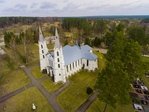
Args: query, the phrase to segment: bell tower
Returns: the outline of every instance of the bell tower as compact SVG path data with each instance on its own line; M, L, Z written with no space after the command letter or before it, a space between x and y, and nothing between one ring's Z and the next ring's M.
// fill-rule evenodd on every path
M44 39L40 26L39 29L39 38L38 43L39 47L39 51L40 65L40 71L47 70L47 74L49 70L48 69L48 64L49 66L48 61L47 55L48 53L48 49L46 44L46 40Z
M53 70L54 68L53 72L54 70L54 81L57 82L59 81L66 82L66 79L64 65L64 58L63 54L62 45L60 44L58 32L56 27L55 32L55 39L54 54L54 59L53 63L54 67Z

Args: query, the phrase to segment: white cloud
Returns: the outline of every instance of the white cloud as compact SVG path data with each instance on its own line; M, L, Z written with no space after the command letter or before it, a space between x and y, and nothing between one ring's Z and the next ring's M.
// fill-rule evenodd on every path
M140 14L149 14L149 0L0 0L0 16L80 16L99 15L124 15L131 14L135 15Z

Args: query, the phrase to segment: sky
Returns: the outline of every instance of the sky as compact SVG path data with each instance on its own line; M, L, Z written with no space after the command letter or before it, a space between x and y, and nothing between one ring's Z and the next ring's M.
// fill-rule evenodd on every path
M116 15L149 15L149 0L0 0L0 17L5 16L35 16L44 17L48 16L52 17L52 16L56 17L75 16L97 16Z

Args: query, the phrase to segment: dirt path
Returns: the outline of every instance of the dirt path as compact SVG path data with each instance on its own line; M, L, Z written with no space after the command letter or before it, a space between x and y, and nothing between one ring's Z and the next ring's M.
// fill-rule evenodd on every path
M2 103L12 97L18 94L31 87L32 85L33 84L29 84L25 86L16 90L5 95L1 97L0 98L0 103Z
M85 112L89 107L95 100L97 97L97 92L95 92L90 96L89 96L87 100L81 105L80 106L76 111L77 112Z

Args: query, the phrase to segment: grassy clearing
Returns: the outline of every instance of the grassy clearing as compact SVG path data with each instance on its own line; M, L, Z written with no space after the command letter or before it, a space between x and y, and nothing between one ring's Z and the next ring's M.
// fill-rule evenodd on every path
M47 92L53 92L60 88L61 86L62 88L62 83L56 83L52 82L52 80L48 77L47 79L42 82L43 87L49 91Z
M1 96L13 91L20 88L21 87L25 86L26 85L29 83L29 79L28 78L21 69L13 71L12 71L4 75L4 80L2 84L1 85L1 86L3 89L1 93L0 94Z
M142 60L144 64L144 68L143 66L144 72L145 72L149 71L149 57L146 57L142 56ZM149 78L145 77L144 73L142 76L142 78L147 87L149 88Z
M34 87L33 87L31 88L30 88L19 94L13 97L7 101L6 102L4 105L5 107L5 111L2 109L3 107L0 108L1 110L1 112L33 112L32 107L32 103L34 103L37 107L37 111L35 112L54 112L48 102L40 92Z
M93 88L93 87L95 83L98 72L90 72L82 71L70 77L70 84L68 88L61 94L59 95L57 101L58 99L58 101L64 109L67 112L73 112L85 101L88 96L86 93L86 89L88 86Z
M103 54L97 51L93 51L98 57L98 67L100 71L106 67L106 60Z
M32 66L31 68L33 76L36 78L41 78L45 75L41 73L39 66Z
M129 105L124 105L120 106L122 105L117 105L117 107L115 108L113 108L109 106L107 106L107 108L106 112L135 112L131 104ZM91 105L87 111L88 112L103 112L105 104L106 103L104 103L97 99L97 100L94 101L92 105Z

